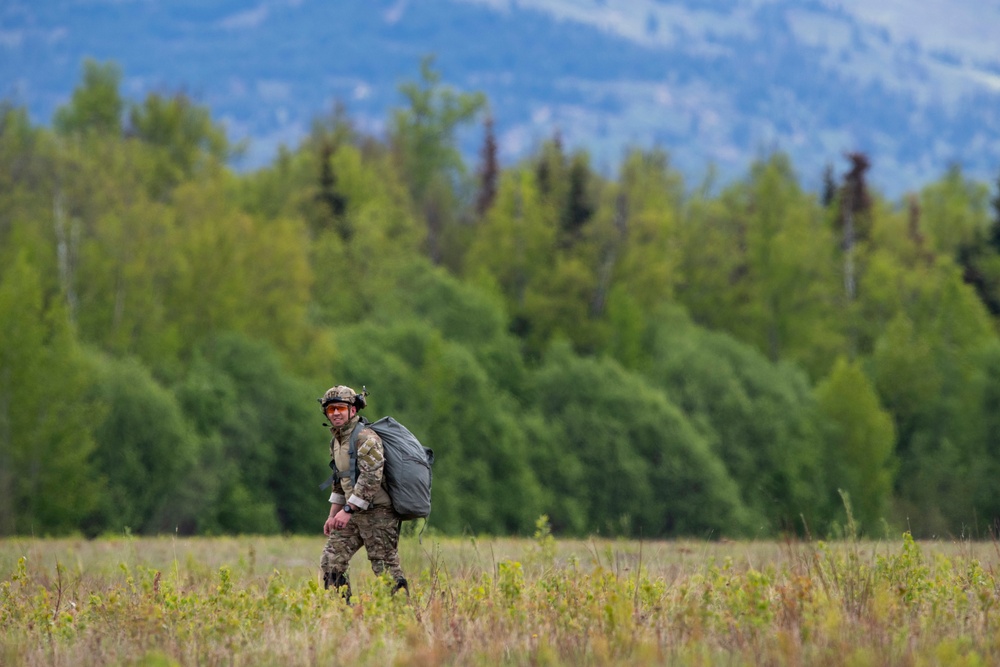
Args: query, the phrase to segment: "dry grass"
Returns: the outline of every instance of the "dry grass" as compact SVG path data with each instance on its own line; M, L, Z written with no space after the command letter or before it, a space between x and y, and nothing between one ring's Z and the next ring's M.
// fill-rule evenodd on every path
M357 601L350 608L320 586L316 567L323 538L285 537L62 539L11 539L0 542L0 664L23 665L519 665L704 665L841 665L1000 664L999 550L993 542L845 542L841 543L554 540L541 530L534 540L405 538L400 549L413 595L392 597L386 585L372 576L361 551L351 567Z

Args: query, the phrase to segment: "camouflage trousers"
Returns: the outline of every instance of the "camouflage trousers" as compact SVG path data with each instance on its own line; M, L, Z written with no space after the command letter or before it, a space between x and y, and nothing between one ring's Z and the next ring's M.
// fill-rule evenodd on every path
M395 582L405 578L399 562L398 545L400 530L400 519L391 508L373 508L365 511L354 513L347 525L339 531L333 531L324 548L321 559L321 569L324 574L346 574L351 557L364 545L373 571L377 576L386 571Z

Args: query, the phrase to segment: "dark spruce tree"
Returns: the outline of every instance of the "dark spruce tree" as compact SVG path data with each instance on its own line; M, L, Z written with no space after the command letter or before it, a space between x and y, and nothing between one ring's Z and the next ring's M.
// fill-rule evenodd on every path
M497 186L500 173L500 167L498 159L498 149L494 129L494 122L492 116L488 115L484 122L484 142L481 151L481 164L479 172L479 190L476 202L476 212L481 219L493 204L497 194Z
M590 192L590 170L586 154L578 153L573 157L568 174L568 191L561 221L561 227L563 244L568 247L574 245L580 237L584 226L594 213L595 208Z

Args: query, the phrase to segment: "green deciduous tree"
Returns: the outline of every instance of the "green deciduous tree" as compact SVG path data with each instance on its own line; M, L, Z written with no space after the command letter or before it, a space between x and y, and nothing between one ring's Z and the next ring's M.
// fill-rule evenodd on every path
M160 532L192 532L196 509L203 500L189 484L197 462L198 441L174 394L155 380L147 368L133 358L116 359L94 355L90 362L95 386L93 394L103 417L93 423L97 446L93 455L100 475L106 482L96 513L87 519L90 532L131 530L138 533L153 534Z
M789 359L804 365L814 377L824 375L832 358L847 347L841 276L835 250L837 246L814 197L801 190L786 156L778 154L753 166L748 181L731 186L721 197L724 207L703 202L692 211L696 218L687 224L684 235L684 272L679 297L699 323L726 330L739 339L752 343L772 360Z
M194 105L183 93L168 97L153 92L140 104L132 105L129 111L129 131L132 136L148 145L152 153L151 162L143 175L150 185L150 192L155 197L164 195L174 186L211 168L219 168L229 154L229 144L223 129L215 125L207 108Z
M309 384L286 371L272 347L239 334L223 333L206 341L199 349L190 370L176 390L183 409L203 441L192 483L207 498L197 516L198 531L269 533L281 531L308 532L319 530L327 507L318 486L328 471L325 447L316 445L312 430L324 420Z
M464 199L466 168L459 148L457 131L474 120L487 104L482 93L461 93L441 84L441 75L433 67L433 56L422 60L420 82L404 82L399 89L409 106L395 110L391 124L390 141L413 200L421 212L427 229L426 252L434 263L446 262L451 267L460 267L460 250L453 246L458 242L459 203Z
M830 483L849 494L854 515L860 527L870 534L878 534L879 522L888 518L895 472L898 466L894 453L896 438L895 426L890 415L881 405L874 387L858 363L841 358L834 366L830 374L816 389L817 399L821 412L828 417L830 424L830 439L827 475Z
M397 267L394 285L376 298L368 302L370 315L373 320L386 323L411 317L415 317L437 329L446 340L460 344L470 350L495 384L506 391L514 391L524 379L525 367L517 339L507 332L508 320L501 297L458 279L440 267L432 266L425 258L417 257Z
M498 292L502 295L512 322L511 329L524 339L529 348L537 353L549 335L541 304L551 271L552 257L556 249L557 227L551 211L546 206L531 170L517 169L505 172L501 181L497 199L478 229L475 240L469 249L466 274L473 283Z
M410 186L415 201L421 201L435 177L442 174L450 179L464 174L465 166L457 144L456 130L473 120L485 107L486 100L481 93L461 93L441 84L441 74L434 69L432 56L422 60L419 82L405 82L399 88L410 108L397 110L393 116L392 139Z
M44 293L39 275L22 250L11 265L0 269L0 534L47 534L77 531L82 519L96 506L102 483L92 460L94 448L92 425L101 415L91 396L91 384L63 307L53 293Z
M395 266L409 263L421 250L425 232L414 216L408 192L389 156L383 153L366 157L362 151L351 145L344 145L329 158L338 176L338 190L347 200L343 223L351 229L348 240L334 229L315 234L308 246L314 277L312 300L314 318L324 324L342 324L356 322L364 318L369 304L391 290L396 282Z
M635 368L641 363L642 337L649 327L649 315L663 304L674 300L679 276L679 216L683 201L683 182L679 174L670 168L667 155L660 151L647 153L632 151L625 159L618 187L610 187L594 217L592 235L596 250L594 272L596 276L595 292L591 300L590 317L600 319L601 330L596 349L608 350L624 365Z
M70 102L56 110L53 122L57 131L65 135L81 135L94 134L106 136L121 136L124 103L119 90L122 73L120 69L115 63L99 63L92 59L85 59L83 69L83 81L73 92Z
M10 266L29 239L25 235L15 241L11 236L17 226L21 234L28 233L36 241L48 242L53 251L55 244L49 240L54 232L53 225L44 223L51 221L53 201L52 185L56 149L51 134L32 126L26 110L0 102L0 266ZM41 269L42 275L51 274L54 281L55 273L53 262L52 270ZM31 262L40 267L42 258L34 255ZM54 251L50 258L55 261Z
M204 340L216 333L230 330L241 331L272 343L291 354L300 353L308 338L305 327L313 275L309 265L307 236L301 220L289 218L261 221L233 206L225 180L213 180L203 183L188 183L178 188L175 195L174 244L176 267L163 286L164 301L173 331L183 331L188 342Z
M540 409L557 448L546 452L547 464L539 473L556 498L572 498L548 513L554 524L579 534L598 532L646 537L743 535L753 530L750 518L739 499L739 490L719 457L673 401L638 376L625 371L616 362L576 357L565 344L555 345L532 380L529 400ZM564 471L562 460L574 461Z
M683 181L679 173L670 167L667 154L657 151L646 153L634 151L627 156L623 165L618 198L613 206L604 206L611 223L623 241L614 274L613 284L621 287L634 298L640 307L648 310L673 300L677 282L680 248L678 242L679 215L683 204Z
M1000 197L992 200L993 217L987 205L988 190L985 185L964 178L958 167L952 167L942 180L927 187L921 192L918 214L922 217L921 224L930 228L935 240L945 236L951 245L945 245L944 251L951 251L962 268L964 280L973 287L982 302L994 317L1000 316L1000 217Z
M963 175L958 165L950 167L942 179L928 185L920 191L921 228L927 233L932 246L939 251L954 256L963 245L967 245L985 236L990 224L989 211L989 189L985 184L972 181Z
M1000 341L989 342L970 362L977 371L975 377L981 384L981 391L977 392L978 406L983 415L981 448L973 452L973 469L977 481L975 502L976 520L975 530L971 535L975 538L1000 535L1000 412L996 407L1000 402Z
M86 148L74 147L63 153L55 224L62 230L56 239L64 267L60 271L81 336L87 342L116 355L136 355L151 365L165 366L178 355L182 343L170 319L165 292L184 261L179 255L172 213L167 205L149 199L142 172L151 165L139 146L116 141L95 141Z
M900 463L896 489L898 519L908 521L914 534L929 535L957 531L976 522L976 500L984 483L981 463L988 448L985 440L982 367L977 361L996 336L985 309L954 266L945 260L936 270L910 285L911 291L902 295L906 308L886 328L872 355L872 375L884 404L892 414L899 430L897 453Z
M828 480L824 476L823 420L817 410L811 386L801 370L786 362L774 364L748 345L721 333L708 331L691 323L683 313L669 311L659 314L651 345L650 361L641 371L653 385L662 389L696 427L737 485L741 501L750 513L755 531L769 535L781 530L796 531L822 529L829 516Z

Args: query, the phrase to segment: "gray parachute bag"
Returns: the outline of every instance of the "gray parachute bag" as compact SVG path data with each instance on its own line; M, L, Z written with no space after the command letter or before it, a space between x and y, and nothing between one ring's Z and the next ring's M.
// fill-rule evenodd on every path
M357 480L356 459L356 441L361 430L367 426L376 432L382 440L385 459L384 473L387 489L395 511L403 521L429 517L431 510L432 465L434 461L434 450L424 447L408 429L389 415L372 423L362 417L352 433L349 442L350 470L340 474L349 475L353 483ZM334 468L334 476L339 474Z

